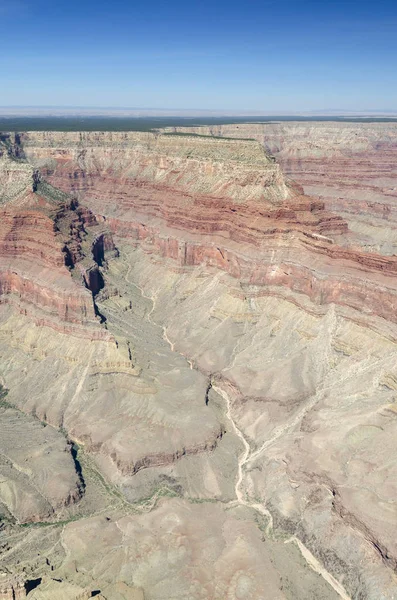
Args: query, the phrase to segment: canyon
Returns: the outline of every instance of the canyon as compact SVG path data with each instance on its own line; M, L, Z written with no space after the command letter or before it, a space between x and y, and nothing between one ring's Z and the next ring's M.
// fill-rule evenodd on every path
M395 231L397 192L396 183L397 123L370 122L366 123L290 122L286 123L266 123L193 127L173 127L172 132L187 132L191 134L255 139L276 157L286 176L302 185L308 195L320 197L328 210L335 212L348 223L350 235L345 243L385 255L395 254Z
M170 128L151 132L26 132L0 134L0 600L75 600L95 597L107 600L216 600L397 599L396 490L397 293L395 239L397 200L397 126L393 123L309 123L267 123Z

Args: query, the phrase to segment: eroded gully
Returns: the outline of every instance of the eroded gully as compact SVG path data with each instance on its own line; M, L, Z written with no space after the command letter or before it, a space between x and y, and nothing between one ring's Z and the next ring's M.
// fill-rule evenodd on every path
M226 415L234 432L243 444L244 450L238 461L238 476L235 485L235 493L237 503L254 510L269 520L266 529L266 534L270 536L273 530L273 519L271 514L265 506L247 499L242 489L242 485L244 480L244 467L260 454L275 441L285 432L293 427L296 423L297 417L295 417L294 422L277 429L274 435L263 444L261 448L253 452L243 433L236 424L232 414L232 403L226 391L220 387L220 383L212 383L212 387L224 400L226 404ZM339 581L334 578L303 543L300 539L293 535L283 543L294 543L299 549L302 556L310 568L321 576L343 600L351 600L351 598ZM182 353L175 350L175 343L170 340L167 333L167 328L153 321L152 315L156 308L156 297L146 295L143 289L135 283L128 280L129 269L126 275L126 281L138 289L143 297L151 302L152 306L150 310L147 314L148 321L153 325L162 329L163 335L163 339L169 344L171 351L180 354L188 363L191 369L193 369L193 362ZM311 403L305 407L305 412L310 411Z

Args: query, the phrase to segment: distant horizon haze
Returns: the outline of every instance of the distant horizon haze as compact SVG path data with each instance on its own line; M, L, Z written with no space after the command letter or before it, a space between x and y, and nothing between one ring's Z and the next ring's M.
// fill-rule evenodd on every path
M0 106L0 116L7 117L19 116L36 117L59 116L112 117L127 117L136 118L149 116L156 117L209 117L268 117L277 116L292 117L296 116L311 117L322 116L327 117L332 116L345 117L397 116L397 109L359 109L355 110L337 109L318 109L294 111L293 109L282 111L268 109L258 111L246 109L237 110L189 108L134 107L102 106L17 106Z

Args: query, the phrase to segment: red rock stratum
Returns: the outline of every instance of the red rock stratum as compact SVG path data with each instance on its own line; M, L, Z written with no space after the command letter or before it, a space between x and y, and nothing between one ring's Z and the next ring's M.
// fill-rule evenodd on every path
M22 430L31 421L58 440L53 453L40 459L40 469L58 468L59 492L43 479L27 500L21 493L21 481L31 485L38 467L30 454L23 465L5 442L7 462L0 466L0 557L3 562L3 596L23 580L29 598L82 598L191 599L358 598L389 600L397 598L396 493L396 421L397 259L390 247L391 216L382 232L377 201L362 203L370 229L358 231L356 197L336 203L326 191L374 156L386 169L394 150L394 129L291 124L224 126L218 130L193 130L208 136L155 133L31 133L4 135L0 163L0 371L4 408L3 422L13 430L17 413ZM325 171L318 189L310 181ZM65 462L56 454L65 442ZM396 183L390 170L390 189Z

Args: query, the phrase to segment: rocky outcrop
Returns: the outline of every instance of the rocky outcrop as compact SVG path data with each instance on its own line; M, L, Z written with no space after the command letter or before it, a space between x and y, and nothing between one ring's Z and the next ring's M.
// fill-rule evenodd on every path
M114 182L119 189L122 184L128 185L129 179L138 179L142 182L157 183L192 193L213 195L232 198L237 201L266 195L276 201L286 199L288 194L283 175L278 165L261 149L260 145L249 141L229 141L179 136L170 136L136 132L130 133L37 133L21 135L21 142L27 157L48 177L54 182L67 178L78 187L89 187L98 175L103 176L106 169L109 186Z
M316 231L344 232L347 226L335 215L325 213L323 203L304 196L302 189L286 182L278 165L253 141L227 141L188 136L159 135L135 133L127 134L65 134L58 133L48 134L31 133L23 136L24 148L31 161L40 166L42 173L55 185L68 192L72 191L96 200L96 211L101 206L106 217L108 203L117 198L117 204L114 208L124 212L130 207L145 214L159 214L173 226L211 233L221 230L230 231L247 227L246 220L259 219L257 230L265 232L277 222L282 229L305 227Z
M29 163L17 161L6 154L0 155L0 206L11 201L23 203L28 200L29 196L35 191L38 178L37 172Z
M27 597L24 581L23 580L12 577L0 573L0 600L20 600Z
M48 198L48 189L36 189L35 170L28 164L17 159L7 159L3 156L0 160L0 181L8 184L8 193L2 195L3 205L0 211L0 302L11 303L33 319L38 324L51 326L60 330L92 338L107 336L99 327L91 294L72 279L69 268L77 262L83 262L85 250L89 256L87 269L92 268L92 261L96 265L93 255L94 250L86 243L83 250L82 238L86 236L85 227L91 227L96 224L95 217L88 211L77 208L70 199ZM101 232L91 244L98 248L98 239L106 241L101 243L107 251L113 246L108 234ZM82 267L82 280L86 270ZM9 169L8 164L13 165L14 170Z
M11 520L18 523L30 523L56 520L58 514L62 509L79 501L83 492L83 487L76 471L70 445L63 436L45 423L17 411L10 405L0 406L0 418L2 433L0 444L0 508L5 509Z
M365 295L367 311L385 318L395 320L395 293L389 276L396 272L397 265L395 257L386 258L348 247L341 239L348 239L346 223L339 216L324 211L324 202L303 195L302 188L285 183L278 165L262 152L257 142L243 141L237 153L239 142L191 136L140 134L118 134L30 133L23 137L24 148L30 159L42 168L53 184L60 186L64 191L78 193L91 210L102 215L115 234L134 240L143 238L150 242L150 252L158 248L161 253L177 259L179 263L196 264L200 261L220 267L248 284L262 286L263 293L286 289L309 297L316 304L335 302L359 310ZM340 277L341 265L350 272L348 278ZM362 271L368 273L368 278L363 282ZM160 218L161 226L153 226Z
M29 210L5 208L1 213L0 238L0 302L12 303L28 314L38 323L45 324L70 331L74 330L82 332L85 325L95 329L95 312L90 294L74 283L66 266L62 246L62 241L54 230L54 222L49 215ZM94 329L93 336L97 335Z
M367 252L378 252L388 255L396 254L395 234L397 219L397 191L395 186L397 149L397 123L342 123L290 122L255 124L223 125L213 127L173 128L178 131L237 138L248 137L257 140L276 157L285 174L303 186L307 194L320 196L327 209L341 216L349 224L350 232L349 239L343 241L361 247Z
M218 431L213 431L210 439L204 440L198 444L190 444L185 447L180 448L171 453L160 453L158 446L152 454L148 452L134 463L128 462L124 462L118 458L115 451L111 456L119 471L125 475L134 475L143 469L165 466L172 464L184 457L208 453L214 451L226 432L224 426L220 426Z

